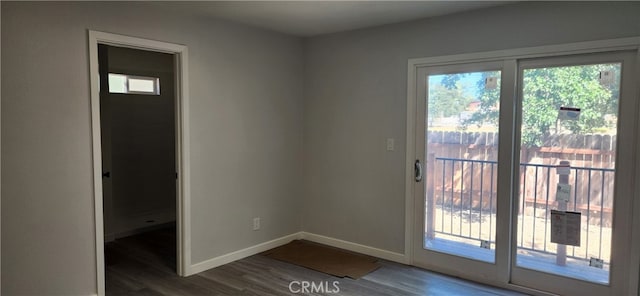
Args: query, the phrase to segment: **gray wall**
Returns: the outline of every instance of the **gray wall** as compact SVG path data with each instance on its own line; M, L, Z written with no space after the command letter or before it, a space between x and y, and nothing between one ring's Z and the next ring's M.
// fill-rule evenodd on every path
M303 208L303 230L400 253L404 253L405 192L404 183L405 179L407 60L411 58L426 57L633 36L640 36L640 3L618 3L575 2L555 3L527 2L419 21L317 37L306 40L305 65L305 141L305 189ZM397 146L394 152L385 151L385 138L395 138Z
M300 39L219 21L211 21L154 9L152 3L15 3L1 2L2 79L2 184L2 248L2 295L88 295L96 292L89 83L87 28L188 45L189 51L191 149L192 227L192 259L195 263L299 231L300 221L299 207L302 139L302 45ZM262 231L252 231L252 219L255 215L262 217Z
M306 40L305 49L299 39L219 21L204 20L155 9L148 3L1 3L2 17L2 132L2 290L3 294L60 295L85 295L95 292L95 272L87 33L86 28L185 44L189 47L189 67L191 103L192 258L194 263L301 230L307 231L397 252L404 252L404 168L407 59L479 51L640 35L639 3L525 3L414 22L317 37ZM263 230L252 232L251 217L262 216ZM384 151L386 137L396 138L396 151Z
M103 165L103 171L111 171L111 178L103 178L104 222L105 238L113 239L133 234L145 227L175 221L176 216L175 139L174 127L175 123L174 56L170 54L149 52L119 47L107 47L108 65L108 72L154 77L160 78L160 95L121 94L109 93L101 104L103 108L101 114Z

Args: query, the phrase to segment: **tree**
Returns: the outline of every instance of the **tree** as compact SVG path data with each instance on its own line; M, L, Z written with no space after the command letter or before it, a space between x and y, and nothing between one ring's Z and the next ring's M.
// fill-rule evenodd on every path
M499 71L492 71L490 72L482 72L481 80L479 79L476 86L478 90L478 100L480 103L477 112L472 113L468 119L463 122L463 126L465 127L471 124L475 124L479 127L485 125L489 125L498 126L499 114L499 104L500 92L499 88L491 89L487 89L485 86L486 79L490 77L499 77Z
M463 89L460 85L460 82L456 82L452 85L446 85L443 83L435 84L429 88L428 113L429 124L432 125L435 118L439 118L455 116L459 116L467 107L473 98L468 94L464 93Z
M602 86L597 78L601 70L617 68L619 74L619 65L585 65L581 66L556 67L527 69L523 70L522 115L522 146L540 146L544 137L554 132L558 133L562 130L566 130L576 133L590 133L599 128L608 129L605 115L617 115L619 86L617 81L609 87ZM482 125L488 123L497 124L498 118L498 107L500 94L497 90L485 90L484 79L478 83L480 110L463 123ZM581 109L580 119L576 121L557 121L559 107L573 107ZM483 78L491 74L485 73Z

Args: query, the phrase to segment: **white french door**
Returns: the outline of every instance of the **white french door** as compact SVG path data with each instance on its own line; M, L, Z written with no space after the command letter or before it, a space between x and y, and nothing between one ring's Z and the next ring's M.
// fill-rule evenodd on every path
M631 254L632 211L635 165L634 146L637 140L635 119L638 115L637 80L635 75L637 51L615 52L520 59L499 59L478 63L458 63L418 66L415 73L415 119L414 206L413 263L418 266L499 286L520 288L530 292L541 291L566 295L626 295L631 285L626 273L634 268L626 258Z
M498 200L499 182L497 176L501 161L500 156L499 134L503 132L499 127L500 101L503 91L505 62L496 62L463 64L418 68L417 100L416 150L418 154L415 165L418 176L415 183L415 214L418 218L415 225L414 262L418 265L477 280L495 282L499 281L500 267L505 265L496 254L496 237L499 232Z
M512 261L511 279L512 283L562 294L622 295L628 267L627 255L631 244L630 238L632 215L631 211L633 191L628 184L633 184L635 167L629 160L634 159L635 118L637 113L637 99L634 94L638 83L633 78L635 52L618 52L597 54L524 60L519 62L516 140L520 163L514 169L514 205L511 223L514 227L512 238ZM554 115L548 121L541 114Z

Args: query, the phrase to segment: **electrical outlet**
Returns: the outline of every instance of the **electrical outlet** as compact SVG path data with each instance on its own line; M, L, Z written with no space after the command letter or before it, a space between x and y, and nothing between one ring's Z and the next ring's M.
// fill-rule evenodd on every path
M259 230L261 226L260 225L260 219L259 217L255 217L253 220L253 229L254 231Z
M392 138L387 138L386 141L386 150L389 151L394 151L395 147L395 140Z

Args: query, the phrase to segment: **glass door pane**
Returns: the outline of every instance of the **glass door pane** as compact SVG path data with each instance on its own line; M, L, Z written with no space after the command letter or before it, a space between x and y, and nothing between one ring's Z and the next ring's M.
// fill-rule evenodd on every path
M519 173L519 197L517 227L517 266L544 272L601 284L609 284L609 265L611 256L614 189L614 178L616 171L616 136L618 128L618 109L620 89L621 63L603 63L579 65L527 68L522 70L522 107L521 142Z
M495 262L496 209L498 142L498 119L499 111L501 71L462 72L447 74L427 75L427 86L425 150L426 167L425 178L425 216L423 238L423 249L455 255L491 263Z

